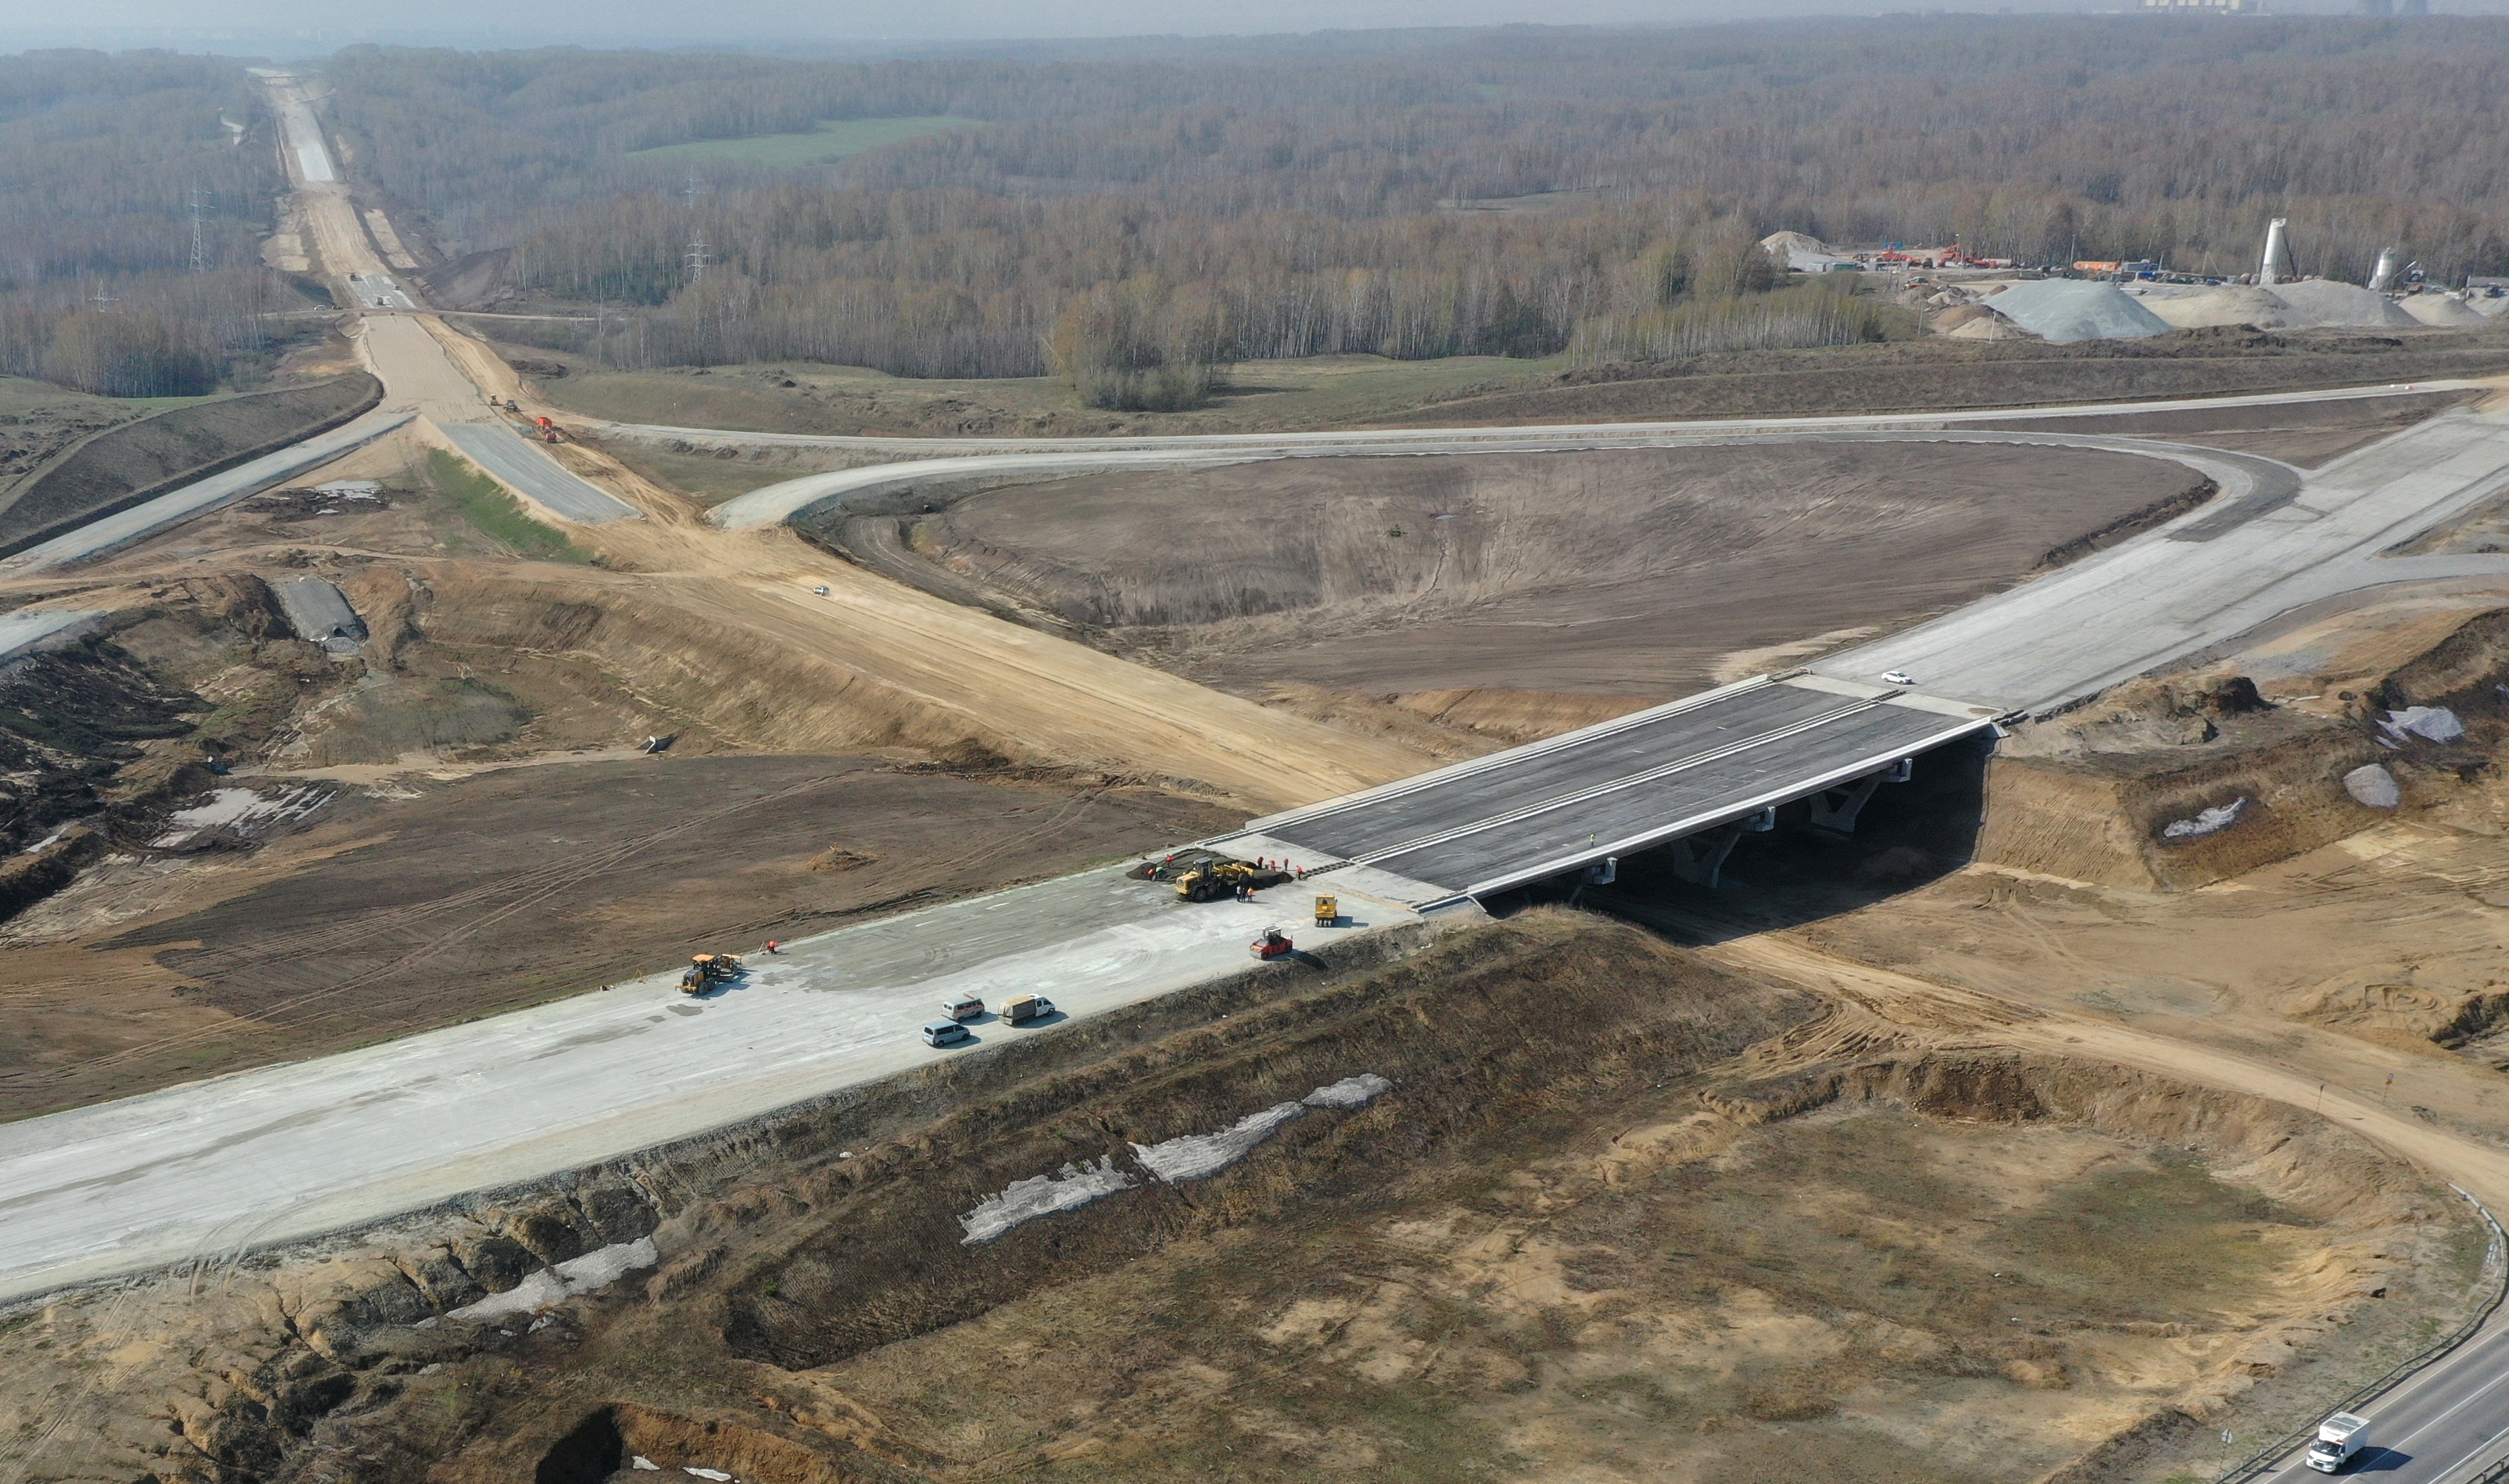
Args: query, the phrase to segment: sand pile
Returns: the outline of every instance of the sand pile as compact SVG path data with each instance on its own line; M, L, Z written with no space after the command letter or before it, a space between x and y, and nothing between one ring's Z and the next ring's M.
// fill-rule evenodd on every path
M1974 306L1980 313L1939 331L1949 338L1989 341L2031 340L2040 338L2003 315L1981 306Z
M2361 286L2329 279L2303 279L2273 285L2269 292L2287 306L2286 326L2293 328L2378 328L2414 326L2417 321L2393 302Z
M2168 332L2173 326L2113 283L2067 279L2050 279L2014 284L1992 297L1991 307L2020 328L2053 343L2102 339L2145 338Z
M2151 284L2136 289L2133 294L2144 307L2173 327L2184 329L2248 325L2265 329L2284 328L2289 322L2290 307L2266 289L2240 285L2204 286Z
M2409 296L2396 304L2416 322L2442 328L2481 328L2490 323L2486 315L2469 307L2464 301L2451 294L2427 293Z

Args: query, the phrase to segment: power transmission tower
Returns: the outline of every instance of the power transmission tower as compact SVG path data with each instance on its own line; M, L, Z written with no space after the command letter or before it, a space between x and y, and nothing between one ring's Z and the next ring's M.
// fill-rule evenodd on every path
M713 259L701 229L695 232L686 255L686 263L690 283L702 283L706 269Z
M189 195L191 207L189 270L194 276L205 275L206 267L206 252L205 231L205 212L202 191L196 184Z
M685 178L683 195L686 205L692 212L695 209L697 199L701 192L701 186L694 173L691 172Z

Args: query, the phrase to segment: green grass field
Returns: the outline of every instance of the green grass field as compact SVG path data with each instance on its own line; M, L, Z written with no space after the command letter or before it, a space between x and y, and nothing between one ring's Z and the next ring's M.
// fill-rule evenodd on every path
M985 128L984 121L948 116L823 120L812 131L733 139L701 140L633 152L632 159L726 160L771 167L801 167L829 163L885 145L940 131Z
M471 525L525 559L588 564L593 556L570 540L565 535L532 518L520 502L504 487L453 454L438 449L429 453L429 473L437 487Z

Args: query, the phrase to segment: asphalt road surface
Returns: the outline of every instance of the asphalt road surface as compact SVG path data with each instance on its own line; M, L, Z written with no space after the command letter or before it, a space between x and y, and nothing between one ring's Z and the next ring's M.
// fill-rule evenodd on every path
M962 991L995 1004L1017 992L1045 993L1068 1019L1082 1019L1248 968L1254 935L1285 918L1272 903L1179 903L1171 885L1127 879L1118 866L856 926L787 945L771 958L743 944L751 972L732 985L693 999L677 992L677 970L524 1011L310 1061L274 1066L0 1127L0 1302L81 1281L358 1225L463 1194L643 1149L961 1053L925 1047L917 1031ZM1302 949L1412 919L1397 908L1345 897L1345 927L1291 926ZM977 1043L1050 1031L1051 1025L1011 1029L990 1016L972 1026Z
M2358 1410L2372 1425L2371 1443L2340 1477L2369 1479L2380 1484L2451 1484L2472 1476L2509 1451L2509 1318L2494 1322L2456 1352ZM2329 1478L2305 1465L2303 1448L2278 1466L2253 1476L2263 1484L2298 1484Z
M2104 418L2148 413L2338 402L2490 388L2490 381L2457 380L2149 401L1892 414L1845 414L1800 417L1287 432L1034 437L919 437L781 433L603 422L587 425L601 436L658 444L685 443L700 448L769 448L823 449L902 459L1027 453L1127 452L1145 450L1267 450L1305 447L1403 449L1424 441L1443 444L1501 443L1529 436L1635 440L1659 435L1940 429L2026 419Z
M930 457L804 476L755 490L714 506L707 519L728 529L744 529L828 513L901 491L941 482L1060 479L1125 469L1208 467L1274 459L1377 457L1701 447L1798 442L1985 443L2077 448L2165 460L2192 468L2220 486L2230 501L2288 495L2302 477L2297 469L2252 456L2143 438L2092 434L1920 427L1850 427L1855 419L1806 419L1732 425L1635 424L1319 434L1148 437L1128 448L1105 449L1104 440L1071 439L1072 447ZM721 435L720 446L741 446L747 435Z
M468 457L497 480L564 518L584 525L639 517L636 507L590 484L557 463L544 450L502 423L468 423L443 426L442 430Z

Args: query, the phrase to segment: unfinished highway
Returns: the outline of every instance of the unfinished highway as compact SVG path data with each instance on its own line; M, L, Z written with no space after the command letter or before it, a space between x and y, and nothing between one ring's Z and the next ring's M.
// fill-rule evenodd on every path
M948 992L1045 988L1075 1019L1240 969L1254 929L1290 915L1266 905L1179 905L1165 888L1103 872L888 919L795 945L739 991L703 1005L680 1003L664 978L308 1063L281 1066L0 1127L0 1298L314 1235L669 1140L917 1064L933 1055L914 1035ZM1816 796L1833 809L1994 721L2235 636L2285 604L2433 573L2434 563L2378 552L2509 486L2509 419L2459 411L2391 437L2254 500L2260 484L2078 564L1804 675L1744 685L1409 780L1257 820L1222 845L1323 869L1360 933L1441 908L1470 908L1471 893L1746 824L1775 803ZM1867 671L1895 661L1911 667L1917 686L1891 686ZM2500 558L2451 559L2446 571L2509 572Z
M2213 504L2066 570L1802 674L1751 683L1396 784L1264 816L1223 844L1324 869L1352 921L1303 945L1413 920L1418 909L1469 909L1475 893L1585 868L1636 849L1747 828L1776 804L1811 798L1851 826L1855 798L2013 712L2042 707L2232 637L2289 608L2379 582L2503 572L2500 558L2396 559L2379 552L2509 485L2509 421L2494 412L2452 412L2306 474L2270 461L2133 439L1966 427L1995 415L1125 440L1071 446L924 444L858 451L906 463L798 481L723 505L703 539L723 544L884 480L1075 471L1113 461L1178 467L1243 459L1808 438L2036 439L2164 457L2203 470L2223 491ZM926 1062L916 1029L948 994L1045 988L1074 1020L1240 969L1254 929L1292 914L1262 904L1181 905L1164 888L1108 870L894 917L790 946L730 993L698 1003L678 998L667 975L468 1025L0 1127L0 1299L307 1237L686 1136ZM561 523L602 523L611 498L503 427L421 315L383 311L361 329L393 413L510 439L535 487L552 469L602 498L571 508L572 484L522 491ZM383 274L319 146L291 128L307 209L335 271ZM2220 401L2296 402L2443 390L2427 385ZM2105 406L2032 411L2033 419L2134 410ZM1914 686L1884 683L1883 669L1908 670ZM763 438L666 428L667 436Z

